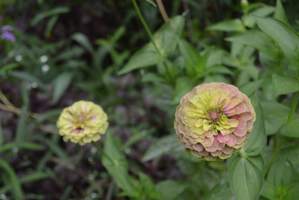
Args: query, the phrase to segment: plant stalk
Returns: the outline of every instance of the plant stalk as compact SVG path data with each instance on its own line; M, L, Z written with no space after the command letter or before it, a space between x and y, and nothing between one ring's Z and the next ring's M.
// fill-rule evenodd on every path
M271 167L275 161L277 157L280 152L282 145L285 139L285 136L281 136L279 143L269 164L267 168L266 169L265 175L264 177L266 178L269 172ZM291 109L288 117L287 122L290 122L291 121L293 116L295 112L296 107L299 99L299 90L297 93L296 91L295 97L293 101Z
M147 24L144 19L136 2L136 0L132 0L132 2L137 13L139 18L141 21L148 35L156 50L160 56L163 56L158 47L157 46L157 45L150 30L147 25ZM163 65L166 70L172 85L174 86L175 83L172 77L169 69L165 63L163 61ZM163 7L164 9L164 6ZM165 9L164 10L165 12Z
M168 22L169 20L169 18L166 11L164 6L162 0L156 0L158 7L163 18L165 22Z
M114 163L113 159L110 158L104 151L97 143L93 141L92 144L96 147L98 151L102 153L102 155L106 157L109 161L115 165L115 161Z

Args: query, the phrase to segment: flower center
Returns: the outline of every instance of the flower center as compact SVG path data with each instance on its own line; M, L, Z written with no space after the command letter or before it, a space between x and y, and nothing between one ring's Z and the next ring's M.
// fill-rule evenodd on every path
M211 114L209 115L211 119L213 122L217 122L218 118L218 116L220 113L219 109L217 109L215 110L209 113Z

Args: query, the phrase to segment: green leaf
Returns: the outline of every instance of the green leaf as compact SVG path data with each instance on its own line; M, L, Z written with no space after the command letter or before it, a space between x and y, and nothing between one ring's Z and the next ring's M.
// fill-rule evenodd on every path
M218 23L211 26L207 27L207 30L226 31L224 32L245 32L245 28L241 21L239 19L235 19L233 20L229 20L221 22Z
M274 15L274 18L283 22L288 25L289 25L289 22L285 14L285 12L282 4L280 0L276 0L276 7Z
M28 105L24 104L22 108L20 117L18 121L16 136L15 143L16 143L16 147L18 147L19 148L21 144L22 143L26 136L27 130L26 126L25 121L27 117L27 115Z
M181 98L189 92L197 85L193 80L188 77L182 76L184 77L177 78L174 90L173 98L171 102L172 105L178 105L180 102Z
M248 96L252 95L254 92L258 90L260 86L263 81L264 80L257 80L259 81L254 81L244 85L239 88L241 92L247 95Z
M248 14L245 14L242 18L245 26L252 28L255 26L255 18L254 20L253 16L264 17L265 17L271 14L275 11L275 8L273 6L269 6L261 5L264 7L259 8Z
M154 142L151 146L146 152L142 159L142 162L145 162L162 156L170 153L174 154L178 152L184 151L184 148L179 142L176 135L172 134L171 135L163 137Z
M228 183L229 182L222 179L211 191L209 191L207 195L205 195L203 200L236 200Z
M50 139L40 136L41 137L37 137L37 139L41 140L42 142L46 143L50 150L57 155L62 159L67 160L69 157L63 149L53 141Z
M9 75L10 75L17 78L24 80L24 81L35 82L39 88L43 90L45 93L50 94L50 92L48 88L46 87L44 83L43 83L38 79L30 74L29 74L25 72L21 72L13 71L15 72L10 72Z
M234 72L227 68L227 67L220 65L212 65L214 66L207 67L205 70L206 73L218 73L225 74L234 75Z
M264 186L262 192L261 191L261 196L265 197L272 200L278 200L277 196L276 198L275 189L276 189L272 183L270 181L266 180L264 182Z
M13 63L6 65L2 67L1 66L0 73L16 68L20 66L20 64L18 63Z
M162 194L162 199L169 200L173 200L180 196L184 191L186 188L188 186L182 183L177 182L179 181L169 180L165 180L167 181L158 182L160 183L156 184L156 191Z
M71 82L73 75L67 72L60 74L53 82L54 89L53 94L53 100L52 98L53 104L56 104L61 97L65 92Z
M67 7L59 7L55 8L51 10L44 12L42 12L37 15L32 19L30 23L31 23L31 26L34 26L43 19L47 17L51 17L50 16L59 14L63 13L67 13L71 10Z
M209 54L208 52L203 56L200 55L198 50L186 41L182 39L179 42L179 49L183 57L185 62L185 66L187 75L191 77L198 76L199 73L203 73L207 64Z
M264 167L265 169L263 157L260 155L254 156L240 157L237 153L235 155L228 159L227 165L228 169L229 178L230 186L236 198L244 200L250 200L257 199L262 189L263 185Z
M292 181L294 176L294 172L293 167L291 163L285 159L277 159L271 167L271 168L268 175L267 180L269 180L275 187L276 188L282 183L286 185L287 184Z
M152 6L157 7L156 3L152 0L144 0L147 2L151 4Z
M166 80L154 73L146 73L142 78L142 82L166 82Z
M275 43L270 40L269 36L262 32L258 30L251 30L239 35L234 36L224 39L231 42L239 43L237 44L243 44L254 48L262 52L266 55L274 59L278 59L280 54L279 50L275 44Z
M285 136L293 138L299 138L299 131L298 133L299 127L299 117L297 117L295 118L288 122L288 121L283 124L281 128L280 133Z
M256 120L253 124L253 128L251 132L249 133L249 137L244 149L246 153L246 155L253 156L259 155L265 148L267 141L266 135L265 133L264 118L261 106L258 99L257 95L254 95L249 98L251 98L251 102L253 106L256 113Z
M12 186L11 189L12 197L13 195L14 199L22 199L24 198L24 194L21 187L20 183L17 176L16 175L14 171L6 161L0 158L0 167L4 169L1 170L2 174L5 171L9 177L10 180L9 181Z
M72 35L72 39L76 41L80 44L92 55L94 55L94 50L88 39L84 34L80 33L76 33Z
M298 74L299 68L299 56L298 52L299 42L299 38L298 33L287 25L282 22L275 19L269 18L265 18L255 17L255 19L260 29L267 34L277 42L282 49L292 69Z
M105 167L110 175L113 177L118 187L131 194L133 194L134 191L130 182L128 171L128 165L124 155L121 153L119 151L113 140L112 134L108 131L105 135L105 139L104 150L107 155L113 160L113 164L106 156L102 156L102 162Z
M290 110L290 108L282 104L276 102L264 101L260 103L263 111L265 123L265 130L267 135L271 135L277 133L281 127L287 120Z
M174 52L177 46L177 40L180 36L184 26L184 18L181 16L176 16L163 25L154 35L154 41L159 51L158 53L152 42L150 42L140 49L140 50L133 54L126 65L118 72L118 75L121 75L125 73L129 72L133 70L147 67L155 65L163 61L168 56Z
M272 77L272 81L275 91L276 94L278 95L291 93L299 91L299 80L294 78L289 77L285 77L277 75L278 74L273 74Z
M49 20L47 24L47 27L44 34L46 38L49 38L50 35L52 30L58 19L58 15L53 15L55 16L52 16Z
M118 73L118 75L120 75L124 74L133 70L147 67L155 65L163 61L165 59L160 55L158 54L151 43L146 45L138 51L132 56L130 58L128 62Z

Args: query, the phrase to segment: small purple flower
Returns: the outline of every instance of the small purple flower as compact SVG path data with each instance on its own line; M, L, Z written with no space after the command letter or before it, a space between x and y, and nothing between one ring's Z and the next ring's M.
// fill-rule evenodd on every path
M13 30L13 27L9 26L10 25L6 25L4 26L0 29L4 32L8 32Z
M10 32L13 30L13 27L9 26L10 25L6 25L1 28L2 33L1 37L2 39L14 42L16 40L14 34Z

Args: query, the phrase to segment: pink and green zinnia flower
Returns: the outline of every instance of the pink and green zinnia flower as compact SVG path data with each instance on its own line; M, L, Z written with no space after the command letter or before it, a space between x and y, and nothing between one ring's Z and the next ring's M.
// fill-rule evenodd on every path
M209 161L222 160L228 158L245 146L249 133L253 129L253 124L256 118L254 110L249 98L234 86L223 83L209 83L199 85L181 99L180 103L176 111L174 125L179 141L185 146L186 150L196 157Z
M108 124L107 119L108 119L106 114L101 107L97 105L92 102L82 101L78 101L71 106L64 109L61 114L57 122L57 126L59 129L59 133L62 137L63 135L63 139L66 143L69 140L75 143L79 143L80 145L84 145L93 141L95 142L99 140L102 134L105 134Z

